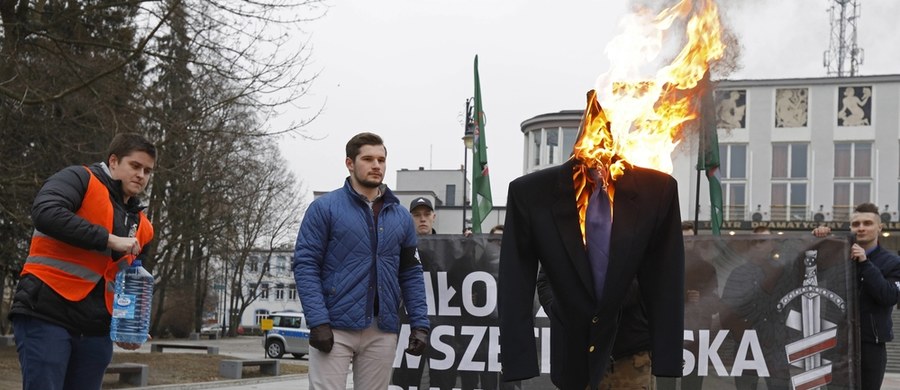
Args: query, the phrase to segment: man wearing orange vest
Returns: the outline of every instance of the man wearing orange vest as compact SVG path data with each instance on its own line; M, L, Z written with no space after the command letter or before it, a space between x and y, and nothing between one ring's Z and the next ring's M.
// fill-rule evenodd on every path
M156 147L140 134L117 134L109 146L106 162L85 166L72 166L59 171L48 179L37 194L32 209L32 219L35 227L28 257L23 268L10 312L23 380L23 389L99 389L106 369L112 357L112 342L110 338L111 307L115 274L143 254L142 250L153 237L153 229L137 196L146 188L156 160ZM133 350L141 345L119 343L120 347Z

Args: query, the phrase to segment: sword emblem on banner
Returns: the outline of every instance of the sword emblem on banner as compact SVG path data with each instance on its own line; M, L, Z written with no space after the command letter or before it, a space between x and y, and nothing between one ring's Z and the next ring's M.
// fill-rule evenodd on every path
M832 367L831 362L821 357L821 353L835 347L837 343L837 328L836 324L823 319L821 315L821 298L825 298L835 304L842 312L846 312L846 302L837 294L827 289L818 286L817 273L817 250L807 250L805 254L804 264L805 268L804 277L802 286L789 292L778 301L777 310L782 311L794 299L800 297L801 303L801 313L794 310L790 311L785 324L791 328L802 332L803 338L785 346L786 358L792 365L804 369L803 373L791 377L793 390L807 390L814 389L824 386L832 381Z

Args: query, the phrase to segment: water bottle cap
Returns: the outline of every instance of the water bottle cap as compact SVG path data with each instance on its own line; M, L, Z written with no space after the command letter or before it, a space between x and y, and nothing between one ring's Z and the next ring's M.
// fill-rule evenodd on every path
M140 258L133 260L131 266L134 267L142 266L142 262Z

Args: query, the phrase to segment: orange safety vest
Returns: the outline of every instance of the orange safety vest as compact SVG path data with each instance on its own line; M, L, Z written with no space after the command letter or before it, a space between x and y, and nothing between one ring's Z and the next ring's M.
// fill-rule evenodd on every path
M116 274L120 270L129 267L135 256L126 255L114 261L110 250L99 251L81 248L68 244L35 230L32 237L29 254L20 276L31 274L36 276L61 296L70 301L79 301L85 298L101 279L105 279L105 299L108 312L112 314L112 306ZM85 166L91 176L80 208L75 214L91 223L102 226L109 232L113 231L114 210L107 187ZM153 238L154 233L153 228L143 212L139 212L139 223L135 236L142 248Z

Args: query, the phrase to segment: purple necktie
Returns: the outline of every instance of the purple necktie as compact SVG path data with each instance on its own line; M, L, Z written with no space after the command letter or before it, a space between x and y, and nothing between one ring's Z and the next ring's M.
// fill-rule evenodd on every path
M588 259L592 269L596 297L598 302L602 297L609 260L609 250L612 224L610 204L607 192L598 181L589 200L585 218L586 222L585 229Z

